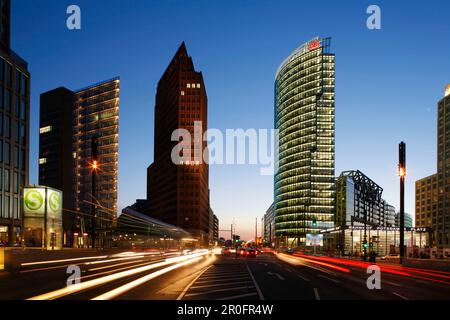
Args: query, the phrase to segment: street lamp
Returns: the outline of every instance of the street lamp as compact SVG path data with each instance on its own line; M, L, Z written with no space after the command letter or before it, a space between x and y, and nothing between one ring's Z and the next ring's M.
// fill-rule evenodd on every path
M400 178L400 236L400 264L402 264L405 255L404 248L404 218L405 214L404 210L405 194L404 196L405 190L406 164L406 145L403 141L399 145L399 157L398 174Z
M96 206L94 202L96 198L96 188L97 172L99 168L98 155L98 145L97 138L93 137L91 140L91 160L92 158L91 167L92 171L91 186L92 189L91 192L93 200L91 207L92 223L91 225L92 229L92 243L94 249L96 246L96 227L97 229L96 222Z

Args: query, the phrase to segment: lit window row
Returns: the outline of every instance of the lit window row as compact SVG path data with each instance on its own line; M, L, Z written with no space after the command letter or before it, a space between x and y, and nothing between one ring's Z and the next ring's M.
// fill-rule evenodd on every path
M186 88L193 88L193 89L195 88L200 89L201 87L200 83L194 84L190 84L189 82L186 86L188 87Z
M47 133L52 131L52 126L48 126L40 128L40 134L42 134Z

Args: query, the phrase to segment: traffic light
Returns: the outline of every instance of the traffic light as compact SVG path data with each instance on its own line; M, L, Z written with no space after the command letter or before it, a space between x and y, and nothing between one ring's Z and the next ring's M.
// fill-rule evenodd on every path
M314 228L317 227L317 221L315 218L312 223L312 225Z
M363 245L364 249L368 249L369 245L366 240L365 242L364 240Z

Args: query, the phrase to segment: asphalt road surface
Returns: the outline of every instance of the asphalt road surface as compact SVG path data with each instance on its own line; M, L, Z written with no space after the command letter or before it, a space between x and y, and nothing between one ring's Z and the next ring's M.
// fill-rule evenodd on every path
M0 273L0 299L34 299L38 300L65 299L86 300L90 299L105 300L290 300L345 300L350 299L377 300L450 299L450 273L398 267L381 267L380 289L370 290L367 285L368 274L366 266L359 262L337 259L279 254L264 254L254 258L243 258L232 256L222 256L205 250L184 255L180 253L155 254L129 253L90 260L40 264L16 274ZM66 284L68 278L67 267L74 263L81 268L81 282L70 286Z

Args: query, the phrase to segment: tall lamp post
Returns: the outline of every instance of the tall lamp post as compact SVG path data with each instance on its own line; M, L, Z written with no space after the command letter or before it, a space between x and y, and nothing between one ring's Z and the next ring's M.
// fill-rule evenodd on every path
M91 185L92 190L91 191L93 199L91 207L92 223L91 225L92 229L92 236L93 248L97 247L96 246L97 230L97 221L95 200L97 196L96 192L96 188L97 172L99 168L98 155L98 144L96 138L91 138L91 170L92 176L91 180L92 186Z
M405 256L404 239L404 218L405 214L404 209L405 195L405 188L406 166L406 145L403 141L399 145L399 166L400 188L400 245L400 264L402 264Z

